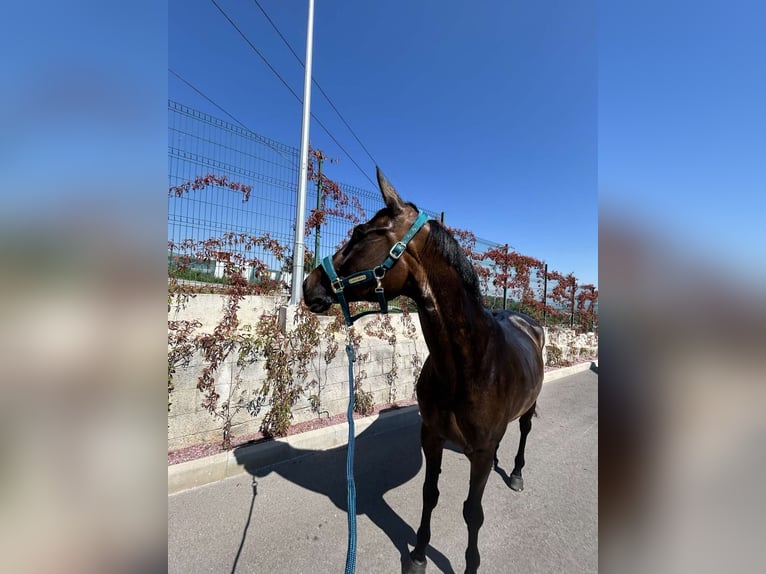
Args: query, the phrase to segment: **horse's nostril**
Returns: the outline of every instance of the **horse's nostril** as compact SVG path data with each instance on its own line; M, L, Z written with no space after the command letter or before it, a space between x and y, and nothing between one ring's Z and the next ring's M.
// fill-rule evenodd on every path
M330 308L334 301L328 297L314 297L316 298L308 299L304 298L305 303L311 312L320 313L325 311Z
M334 302L328 291L324 287L321 280L321 276L317 271L313 271L303 282L303 299L306 306L314 313L320 313L326 311Z

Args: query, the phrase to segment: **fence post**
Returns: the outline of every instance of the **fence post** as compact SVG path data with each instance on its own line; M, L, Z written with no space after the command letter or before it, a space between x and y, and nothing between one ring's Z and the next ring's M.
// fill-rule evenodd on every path
M323 209L322 184L322 175L321 171L322 167L322 155L320 152L317 156L318 169L317 190L317 198L316 207L318 213ZM314 261L314 268L318 267L320 259L319 256L320 244L321 224L317 223L315 240Z
M574 324L575 302L576 282L573 278L572 284L571 303L570 326L570 328L574 328Z
M508 251L509 247L507 243L504 245L505 255L503 266L503 273L505 277L503 288L503 310L507 310L507 295L508 273Z
M543 301L542 299L543 307L543 325L546 326L547 322L547 283L548 267L546 262L544 265L544 278Z

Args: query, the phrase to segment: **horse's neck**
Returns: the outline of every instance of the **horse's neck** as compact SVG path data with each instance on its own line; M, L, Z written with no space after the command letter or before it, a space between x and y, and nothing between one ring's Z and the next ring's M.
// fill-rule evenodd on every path
M448 282L441 278L430 277L423 283L421 292L414 298L418 306L419 317L425 340L430 352L431 359L440 370L449 373L455 372L460 364L466 366L484 355L490 338L489 318L481 303L473 298L453 271Z

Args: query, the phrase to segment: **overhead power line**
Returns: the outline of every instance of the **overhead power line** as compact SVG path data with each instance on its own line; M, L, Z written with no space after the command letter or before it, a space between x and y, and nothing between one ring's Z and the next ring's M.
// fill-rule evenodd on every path
M252 134L257 134L254 131L233 115L191 83L171 68L167 70L178 79L230 118L238 125ZM288 158L282 151L278 149L265 138L261 138L261 142L269 147L284 158Z
M232 19L221 7L215 0L211 0L212 3L230 23L250 47L263 61L269 68L279 79L283 84L298 101L302 102L301 98L295 92L286 81L272 65L268 60L255 46L247 37Z
M323 89L316 79L312 77L312 81L353 136L374 164L379 165L376 161L335 105L332 100ZM302 60L262 6L258 0L252 0L263 14L278 35L302 67L306 66Z
M248 45L264 62L267 66L279 79L288 90L302 106L302 100L289 85L269 61L254 45L234 21L220 6L215 0L211 0L211 2L229 22L245 41ZM334 136L324 125L312 111L311 116L316 122L346 156L350 160L372 185L376 187L375 183Z
M208 96L172 69L168 67L168 71L177 78L206 100L221 111L236 123L245 129L249 129L246 125Z

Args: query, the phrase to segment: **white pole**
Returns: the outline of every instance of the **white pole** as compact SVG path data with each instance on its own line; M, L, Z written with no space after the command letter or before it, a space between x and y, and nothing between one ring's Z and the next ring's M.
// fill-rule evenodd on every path
M304 255L305 249L304 236L308 159L310 116L310 104L312 57L314 0L308 0L308 23L307 28L303 108L300 156L299 183L295 223L295 238L293 254L292 290L290 304L295 306L300 302L302 295L302 287L304 271Z

